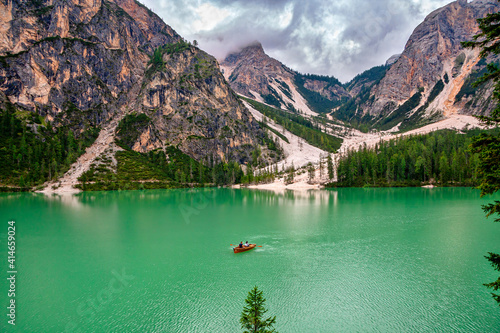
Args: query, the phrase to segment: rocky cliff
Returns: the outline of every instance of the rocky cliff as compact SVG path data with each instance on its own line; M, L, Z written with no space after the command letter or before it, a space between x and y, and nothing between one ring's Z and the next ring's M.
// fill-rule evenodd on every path
M184 44L183 50L167 49L163 51L162 68L146 74L146 79L139 95L139 104L143 113L149 116L151 120L135 143L132 149L144 152L170 144L177 146L186 153L199 159L211 152L216 154L219 160L234 160L242 163L248 161L249 153L257 143L257 138L263 135L258 125L227 84L219 69L217 62L213 57L192 46Z
M328 76L312 75L303 75L287 67L277 60L268 56L259 42L254 42L237 52L229 54L221 63L221 67L227 80L235 91L243 95L283 109L296 110L311 114L318 112L328 112L344 98L349 98L350 96L337 79Z
M470 76L481 70L481 65L478 50L464 50L460 43L471 39L478 31L477 19L498 10L500 6L497 1L477 0L470 2L460 0L449 4L429 14L421 24L414 30L405 47L404 51L390 68L382 80L374 86L370 93L370 99L364 102L357 111L367 115L382 118L392 115L400 120L414 116L418 110L420 118L458 113L487 113L490 107L483 101L477 101L473 104L481 107L463 108L467 101L461 101L462 96L457 97Z
M216 160L235 160L241 163L248 161L250 153L261 140L264 133L248 111L236 97L222 75L214 58L185 41L156 15L134 0L45 0L38 1L0 0L0 90L16 108L39 115L56 127L65 126L71 128L77 136L89 127L107 127L111 122L118 126L120 120L128 114L144 114L147 120L134 128L134 135L127 137L129 146L140 153L174 144L184 152L199 160L207 156L214 156Z

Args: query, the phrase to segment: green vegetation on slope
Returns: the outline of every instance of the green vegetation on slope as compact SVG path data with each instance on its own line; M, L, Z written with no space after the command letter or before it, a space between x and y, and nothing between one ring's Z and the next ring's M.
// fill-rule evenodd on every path
M214 164L213 159L207 159L204 163L200 163L173 146L168 146L165 151L159 149L145 153L141 153L130 150L120 151L115 154L117 165L113 167L111 159L99 158L91 168L78 179L82 184L77 186L83 190L120 190L141 189L174 188L193 186L202 186L206 183L220 185L240 183L243 176L240 166L235 162Z
M371 98L370 95L370 87L365 86L361 90L357 98L350 99L345 103L340 106L333 114L336 119L346 122L363 132L368 132L369 128L369 124L372 119L372 117L368 115L361 117L362 112L358 112L358 109Z
M268 85L267 87L268 89L271 93L270 94L262 95L263 98L265 103L275 106L277 108L281 108L281 105L285 106L286 104L283 100L279 94L272 86Z
M42 125L43 119L37 114L27 111L16 110L7 100L5 109L0 110L0 188L5 191L26 190L50 180L54 180L63 175L76 160L95 139L98 135L100 129L90 127L76 138L71 130L67 127L52 128L51 123L46 126ZM37 128L34 132L30 128Z
M278 84L278 88L281 90L284 95L293 100L293 97L290 88L287 83L283 82L285 81L277 80L275 78L275 80Z
M337 85L342 86L340 82L334 77L318 75L296 73L294 79L298 90L301 94L306 100L311 108L315 111L321 113L326 113L330 112L333 108L339 106L345 99L334 100L330 100L319 93L305 88L305 84L307 80L313 80L322 81L327 83L325 90L329 87Z
M455 97L455 101L459 102L462 98L466 98L475 94L479 87L474 84L477 80L488 72L486 61L483 57L475 66L480 68L480 70L473 70L469 76L467 77L458 93Z
M255 101L241 97L250 104L257 110L267 117L271 119L276 123L282 126L287 130L296 135L301 137L310 144L321 149L331 152L335 152L341 145L342 139L327 134L320 131L318 127L309 120L299 115L276 109Z
M117 143L122 146L125 146L131 149L133 145L137 140L142 130L146 128L151 122L150 118L144 114L129 114L124 117L120 122L116 130L118 138Z
M422 95L422 90L420 90L417 92L404 103L391 113L387 116L384 115L382 119L379 120L375 125L375 127L381 130L387 130L392 128L398 124L406 119L410 111L414 109L419 105Z
M287 143L289 143L289 142L288 138L278 131L268 125L267 123L263 122L259 122L259 125L264 128L265 128L270 131L276 135L281 139Z
M435 117L440 117L439 113L429 117L424 117L427 109L437 96L441 93L444 88L444 84L442 80L438 80L431 91L427 100L425 104L423 105L409 117L406 117L402 122L399 128L400 131L407 131L416 128L424 126L436 120Z
M165 150L159 149L145 153L140 153L132 150L133 146L138 139L140 134L151 124L151 119L144 114L129 114L122 119L117 127L117 135L115 142L125 151L120 151L115 154L116 164L108 157L99 157L89 170L78 179L82 184L78 187L84 190L109 190L172 188L211 185L229 185L253 180L253 175L244 175L239 164L234 161L215 163L215 156L208 156L202 161L197 161L173 146L169 146ZM259 144L269 149L271 158L283 156L283 151L277 141L266 134L259 138ZM249 167L259 168L267 166L267 162L261 157L260 145L256 146L252 154L252 160Z
M379 82L383 78L390 67L389 66L381 65L372 68L356 76L344 86L349 91L354 88L355 85L363 84L356 98L350 99L344 103L334 112L334 116L338 119L346 122L363 132L367 132L370 128L371 122L374 118L368 115L361 117L362 112L357 112L360 107L370 100L371 87Z
M338 182L331 186L419 186L423 184L432 182L445 186L473 186L478 184L478 155L471 153L469 149L473 136L478 134L478 130L468 131L465 135L449 130L443 130L424 135L412 136L381 142L371 149L365 148L358 151L350 151L345 155L341 157L337 166Z
M362 73L355 76L351 81L343 86L348 90L352 89L356 84L370 83L370 86L374 84L379 82L385 75L390 66L380 65L381 66L376 66L367 70Z
M182 53L183 52L191 47L190 43L181 39L175 43L166 44L155 49L148 63L148 67L144 75L148 78L156 72L162 71L165 67L165 64L163 60L163 55L166 54Z
M442 80L438 80L440 81L437 81L429 95L427 102L429 104L441 93L444 87L444 84Z

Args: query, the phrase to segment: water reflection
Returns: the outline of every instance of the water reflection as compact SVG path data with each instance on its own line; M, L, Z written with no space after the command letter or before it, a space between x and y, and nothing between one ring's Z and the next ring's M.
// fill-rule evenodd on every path
M38 193L34 195L36 195L44 199L45 201L50 202L57 202L64 206L66 206L71 208L75 210L81 210L83 207L83 205L79 198L76 194L71 193L49 194L38 194Z
M255 203L273 205L282 205L286 202L292 201L298 205L306 204L309 205L337 204L338 200L338 191L334 190L300 190L278 189L274 190L236 189L227 189L205 188L203 189L180 189L158 190L132 191L86 192L71 194L50 194L50 195L34 193L32 195L34 199L42 199L47 202L54 202L77 210L82 208L82 206L107 205L111 205L118 201L127 204L135 204L140 202L155 201L170 201L172 200L190 207L194 207L199 209L211 203L228 204L238 201L246 204L250 202ZM28 194L11 194L0 197L0 200L16 200Z

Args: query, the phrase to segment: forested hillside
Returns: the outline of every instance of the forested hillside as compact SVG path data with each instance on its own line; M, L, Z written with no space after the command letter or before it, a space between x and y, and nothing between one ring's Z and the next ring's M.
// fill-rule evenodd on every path
M99 132L98 127L85 126L85 130L77 138L67 126L53 128L50 123L46 123L42 117L33 112L17 110L8 100L0 111L0 190L8 191L25 190L42 184L46 181L56 179L69 169L70 165L76 161L77 157L81 155L85 149L93 143Z
M434 184L444 186L475 186L478 182L478 156L470 151L471 138L478 134L478 130L469 131L465 134L460 134L450 130L443 130L424 135L406 137L388 141L382 141L373 148L364 148L357 151L349 151L339 159L337 167L338 183L329 186L420 186L424 184Z
M311 145L329 152L336 152L340 147L342 143L342 139L325 133L321 131L317 124L314 123L310 120L296 113L292 113L267 106L267 105L242 97L246 101L250 104L257 110L267 117L273 120L277 124L283 127L290 132L302 138Z

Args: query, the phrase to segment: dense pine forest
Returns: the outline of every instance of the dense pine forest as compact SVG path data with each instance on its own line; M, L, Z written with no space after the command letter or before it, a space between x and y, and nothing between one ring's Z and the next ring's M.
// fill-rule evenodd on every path
M462 134L449 130L443 130L424 135L406 137L378 143L373 149L365 147L357 151L349 151L338 159L337 172L339 182L330 184L329 186L347 187L352 186L420 186L424 184L434 184L442 186L477 186L479 181L478 168L479 160L477 154L473 154L470 150L470 145L473 137L482 131L472 130ZM498 129L490 130L497 133Z
M146 153L140 153L127 149L116 153L116 167L112 163L111 159L99 158L91 169L83 174L78 180L82 183L77 187L85 191L92 190L131 190L169 188L196 187L208 185L223 185L239 183L242 181L243 173L238 162L228 162L214 163L214 158L208 158L200 163L173 146L169 146L164 151L160 149Z
M45 124L43 118L32 112L18 110L10 103L6 101L4 110L0 110L0 191L23 191L42 184L46 181L54 180L63 175L76 160L95 139L99 132L99 128L89 127L77 137L67 127L53 128L50 123Z

